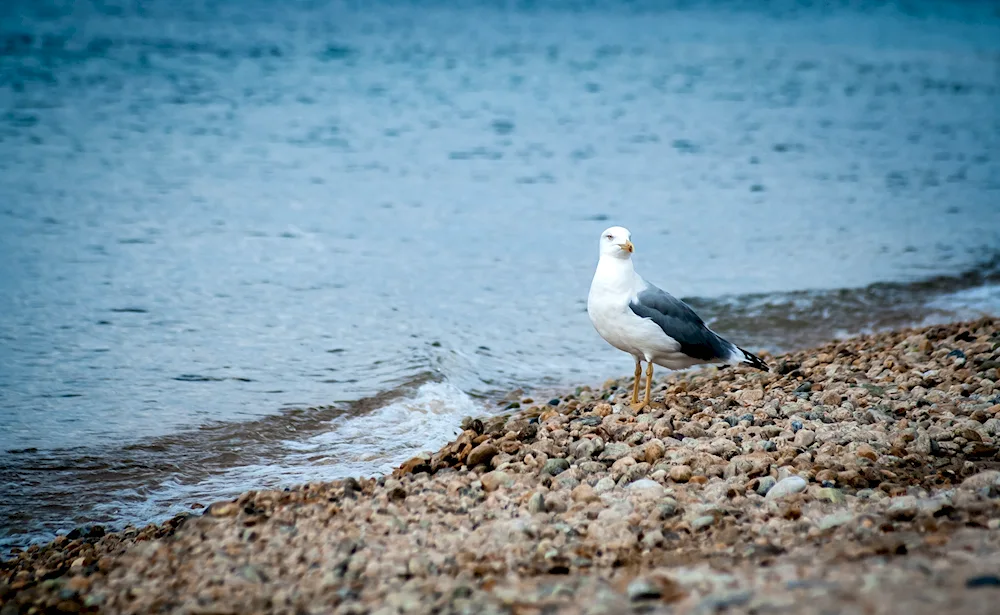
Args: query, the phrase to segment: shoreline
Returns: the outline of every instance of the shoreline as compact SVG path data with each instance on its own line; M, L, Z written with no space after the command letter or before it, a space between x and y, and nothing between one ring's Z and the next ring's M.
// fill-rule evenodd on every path
M379 612L572 613L766 611L823 612L990 612L1000 594L1000 318L904 329L831 342L812 349L766 357L773 372L713 368L672 374L656 383L653 406L637 414L622 403L632 379L609 381L598 392L585 387L544 403L522 400L514 413L463 421L463 433L439 451L415 456L389 476L307 484L284 491L254 491L208 506L202 515L178 515L162 524L57 539L8 556L0 564L0 613L38 612Z

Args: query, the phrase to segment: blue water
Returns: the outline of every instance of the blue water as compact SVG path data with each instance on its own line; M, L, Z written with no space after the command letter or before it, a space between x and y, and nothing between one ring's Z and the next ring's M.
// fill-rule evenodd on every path
M192 502L253 486L383 470L402 457L446 440L461 415L492 410L491 396L514 388L550 390L626 374L632 365L597 337L586 318L585 301L601 229L619 223L632 228L638 267L645 277L692 302L729 338L755 348L789 348L874 328L1000 312L1000 17L994 3L859 3L831 9L800 3L428 2L70 2L7 0L0 9L0 452L0 473L0 542L15 544L87 521L146 520ZM394 389L403 397L356 403Z

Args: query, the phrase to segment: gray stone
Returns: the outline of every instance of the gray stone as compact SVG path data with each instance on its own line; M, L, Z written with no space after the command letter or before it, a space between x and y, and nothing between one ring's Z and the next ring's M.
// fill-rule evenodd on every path
M528 505L528 511L534 514L544 512L545 512L545 502L542 493L536 492L529 498Z
M777 482L767 493L765 497L768 500L776 500L805 490L807 486L807 481L799 476L793 475L785 478Z
M586 461L578 463L577 467L585 476L590 474L601 473L607 470L607 466L601 462L595 461Z
M610 491L614 489L616 485L615 481L610 477L604 477L597 482L594 486L594 491L598 494L602 494Z
M560 458L554 458L547 461L543 467L541 473L546 475L555 476L569 469L570 465L566 459Z
M662 592L658 585L647 579L642 578L638 578L629 583L627 590L627 594L631 601L650 600L661 598Z
M996 470L985 470L967 478L961 483L961 487L974 490L986 487L996 486L1000 486L1000 471Z
M806 429L801 429L796 434L794 440L795 446L801 448L807 448L815 442L816 434L812 430Z
M776 483L776 479L770 476L763 476L758 482L757 486L755 490L757 494L764 496L774 487Z
M846 497L839 489L827 487L819 490L816 494L817 499L826 500L836 504L841 504L846 502Z
M818 521L817 526L820 530L828 530L843 525L852 521L854 517L853 513L846 511L839 511L825 516Z
M697 517L691 521L692 530L696 531L707 528L712 525L715 521L715 517L712 515L704 515Z
M650 499L659 499L663 497L665 491L662 485L650 479L640 479L628 485L628 491L639 497Z
M615 461L629 455L631 451L631 447L629 445L622 443L610 443L605 446L603 451L598 458L602 460Z
M886 511L887 516L894 520L909 520L914 518L919 510L917 498L914 496L902 496L894 497L889 500L889 505Z
M514 479L503 471L493 471L483 475L480 479L483 489L488 492L493 491L502 486L507 487L513 485Z
M660 530L654 530L645 534L642 540L643 546L649 549L655 548L661 545L665 542L665 538Z
M678 513L678 503L673 497L666 497L658 504L657 509L661 519L666 519Z
M571 490L580 484L580 481L576 478L570 475L562 475L556 480L556 484L559 488L564 489Z

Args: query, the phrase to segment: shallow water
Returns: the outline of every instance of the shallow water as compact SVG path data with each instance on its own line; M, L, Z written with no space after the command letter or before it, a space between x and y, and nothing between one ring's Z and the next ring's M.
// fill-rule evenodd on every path
M725 336L746 346L781 349L881 327L1000 313L1000 16L991 3L909 3L906 13L872 3L832 11L785 3L630 3L431 3L199 2L99 3L21 2L0 5L0 452L0 543L17 544L88 522L144 521L243 489L375 472L446 441L462 416L492 410L491 397L509 389L548 390L628 374L632 363L597 338L584 311L600 230L614 223L632 228L638 268L649 280L692 302Z

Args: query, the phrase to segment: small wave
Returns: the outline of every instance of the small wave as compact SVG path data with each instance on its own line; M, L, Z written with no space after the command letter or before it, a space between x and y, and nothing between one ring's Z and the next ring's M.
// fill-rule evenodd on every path
M359 473L369 474L393 465L397 457L415 449L436 449L445 442L457 417L472 413L471 400L453 387L441 383L433 373L424 372L401 382L390 390L357 401L312 408L293 407L255 421L218 423L117 448L92 449L81 448L51 450L23 449L0 458L0 548L46 539L83 523L121 524L127 522L144 523L174 512L193 497L217 499L246 488L323 479ZM327 459L332 455L343 457L345 466L305 463L298 456L306 449ZM363 461L372 451L382 451L376 456Z

